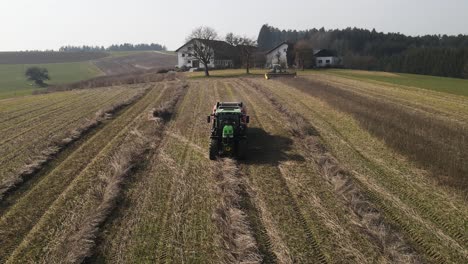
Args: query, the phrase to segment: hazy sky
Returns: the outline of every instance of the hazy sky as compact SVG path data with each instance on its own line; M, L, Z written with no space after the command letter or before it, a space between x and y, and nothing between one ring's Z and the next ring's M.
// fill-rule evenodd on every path
M468 34L468 0L293 0L234 0L230 1L202 0L191 1L185 0L172 1L146 0L80 0L76 1L66 0L0 0L0 51L43 49L57 49L63 45L109 45L115 43L147 43L154 42L164 44L171 50L178 48L194 27L205 25L213 27L222 35L231 31L238 34L256 38L260 28L265 23L284 29L332 28L361 27L386 32L399 32L412 35L431 34Z

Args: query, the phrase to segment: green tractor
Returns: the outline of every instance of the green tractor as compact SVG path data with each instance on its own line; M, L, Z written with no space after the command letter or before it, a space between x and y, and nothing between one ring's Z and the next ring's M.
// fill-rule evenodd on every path
M207 117L207 122L212 123L210 148L209 155L210 160L216 160L217 157L222 156L235 157L239 159L245 159L247 150L247 125L249 122L249 116L246 115L246 108L242 102L217 102L213 109L212 114Z

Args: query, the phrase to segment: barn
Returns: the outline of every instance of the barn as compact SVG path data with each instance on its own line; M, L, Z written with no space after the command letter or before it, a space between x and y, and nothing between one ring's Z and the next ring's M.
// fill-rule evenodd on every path
M279 64L286 68L288 67L287 53L289 46L290 45L286 42L282 42L273 48L268 51L265 55L266 63L265 68L269 68L274 64Z
M176 50L176 52L178 55L178 68L202 68L206 67L194 56L193 47L194 44L201 45L205 48L211 49L213 53L212 58L207 66L210 68L233 68L239 64L239 58L238 51L235 47L224 41L214 40L192 39Z
M315 67L319 68L336 67L340 67L342 64L342 59L336 55L336 53L330 50L326 49L320 49L318 50L314 50L315 66Z

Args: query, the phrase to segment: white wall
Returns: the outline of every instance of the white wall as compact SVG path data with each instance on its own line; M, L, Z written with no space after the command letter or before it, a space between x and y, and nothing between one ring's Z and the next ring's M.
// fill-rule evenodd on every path
M334 57L330 56L331 57L317 57L316 60L316 67L323 67L332 66L336 66L340 64L340 60L338 57Z
M187 55L189 54L193 54L193 50L189 51L188 47L192 45L189 44L187 44L181 48L178 52L178 67L181 68L185 66L186 67L191 68L194 66L193 65L192 61L197 60L199 60L192 56ZM209 63L208 67L214 67L214 58L212 58ZM202 62L200 60L199 64L199 68L204 68L204 66ZM181 55L185 54L185 56L184 57Z
M288 44L285 43L280 46L266 55L266 67L271 67L272 64L285 64L287 68L288 67L287 58L287 54ZM278 62L278 59L276 55L278 51L279 51L281 55L280 58L280 62Z

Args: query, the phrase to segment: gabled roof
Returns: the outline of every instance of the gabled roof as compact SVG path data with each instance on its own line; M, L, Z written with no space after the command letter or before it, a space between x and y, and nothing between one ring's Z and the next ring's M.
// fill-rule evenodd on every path
M206 46L210 47L214 50L216 59L232 59L232 57L237 55L237 48L228 43L224 41L215 40L195 39L191 39L190 41L186 43L175 51L176 52L177 52L184 47L189 44L195 41L198 41L202 43Z
M314 56L317 57L332 57L336 56L336 53L333 51L326 49L320 49L318 50L314 50Z
M266 54L268 54L272 52L278 48L282 45L285 44L290 45L286 42L282 42L278 44L278 45L266 52Z

